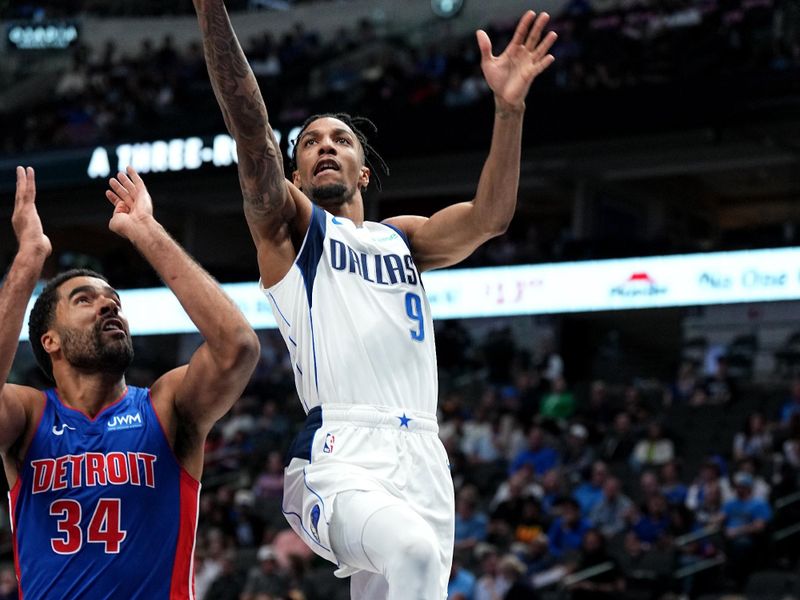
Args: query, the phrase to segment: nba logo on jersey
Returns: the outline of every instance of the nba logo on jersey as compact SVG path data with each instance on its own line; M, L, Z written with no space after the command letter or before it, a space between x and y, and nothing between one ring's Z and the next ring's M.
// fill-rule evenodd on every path
M141 415L138 411L135 415L130 414L120 415L116 415L107 422L107 431L123 430L135 428L140 428L144 426Z
M323 448L323 453L332 453L334 448L335 435L327 432Z

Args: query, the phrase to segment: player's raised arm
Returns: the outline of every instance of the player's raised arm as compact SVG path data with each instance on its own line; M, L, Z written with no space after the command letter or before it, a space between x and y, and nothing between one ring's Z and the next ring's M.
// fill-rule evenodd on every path
M193 355L189 365L172 371L160 379L153 387L154 402L157 394L173 395L178 417L189 421L203 437L215 422L224 414L240 396L251 376L259 355L259 341L242 313L214 279L183 250L154 218L151 198L140 176L129 166L127 174L121 173L109 181L111 189L105 193L115 208L108 228L132 243L159 275L175 295L206 341Z
M19 248L0 290L0 377L0 452L5 452L13 445L24 431L27 418L25 404L26 396L36 392L32 389L6 383L15 355L26 309L42 270L44 262L51 252L51 243L43 232L42 225L35 206L35 175L32 168L16 167L16 192L12 223Z
M505 232L513 216L516 204L519 179L522 128L526 96L534 79L555 60L549 51L557 36L553 31L542 35L549 18L546 12L537 15L529 10L521 19L507 48L498 56L493 56L491 41L484 31L477 31L477 39L481 54L482 72L495 98L495 118L490 152L482 170L476 194L472 201L453 205L434 214L431 218L404 216L391 218L386 222L404 229L409 238L417 265L424 270L442 267L457 263L467 257L480 245L489 239Z
M245 215L258 251L258 260L262 279L267 286L282 278L291 266L295 256L290 227L307 227L311 209L310 203L302 207L301 223L296 223L297 207L287 191L282 155L278 143L268 120L267 110L256 80L232 27L223 0L194 0L203 40L204 52L211 83L227 127L237 144L239 178L243 195Z

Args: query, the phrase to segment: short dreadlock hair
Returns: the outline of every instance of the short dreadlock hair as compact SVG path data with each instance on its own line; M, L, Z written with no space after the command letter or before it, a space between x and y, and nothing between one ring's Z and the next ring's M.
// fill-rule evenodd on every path
M42 337L52 326L55 316L55 309L59 299L58 289L64 282L77 277L92 277L108 282L107 278L91 269L72 269L59 274L47 282L45 286L35 302L30 314L28 323L29 339L35 359L38 365L48 378L53 382L52 362L49 355L45 350L41 342Z
M374 176L378 190L382 189L381 180L373 164L373 158L385 176L390 174L388 165L376 150L370 145L367 137L362 128L365 126L372 130L372 133L377 133L377 127L369 118L358 116L353 116L347 113L320 113L308 117L303 123L291 149L290 166L292 171L297 170L297 142L311 123L322 118L334 118L343 122L351 129L361 145L363 150L365 163L370 169Z

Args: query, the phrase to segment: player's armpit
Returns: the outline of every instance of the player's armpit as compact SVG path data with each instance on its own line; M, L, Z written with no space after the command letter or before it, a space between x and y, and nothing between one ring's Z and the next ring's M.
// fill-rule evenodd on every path
M248 353L222 362L215 359L204 342L193 355L189 364L173 369L161 377L152 387L151 393L155 407L172 447L185 469L198 480L202 473L203 455L203 446L207 435L217 420L224 416L241 396L252 374L253 362Z

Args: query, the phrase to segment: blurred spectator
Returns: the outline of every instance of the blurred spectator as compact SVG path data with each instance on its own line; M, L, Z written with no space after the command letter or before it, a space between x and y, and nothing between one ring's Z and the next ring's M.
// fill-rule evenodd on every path
M236 567L236 556L235 551L231 549L224 552L221 559L221 569L219 575L214 579L209 588L205 597L209 600L238 600L242 590L244 583L241 576Z
M734 459L739 460L748 457L763 459L771 454L772 450L773 442L771 433L767 430L767 423L763 414L759 412L753 412L748 415L742 431L738 432L734 438L733 447L733 455Z
M684 505L688 491L687 486L681 481L678 463L674 459L663 465L660 472L661 478L661 486L660 490L670 505Z
M551 379L551 391L543 395L540 408L540 413L543 418L557 422L557 423L568 419L574 414L576 406L574 395L567 388L566 380L561 376Z
M790 467L796 471L800 468L800 414L795 414L790 418L787 430L786 437L781 446L782 454L782 460Z
M264 522L261 516L254 510L255 506L255 494L249 489L240 489L235 492L234 497L233 505L230 511L230 518L235 535L237 543L240 547L256 547L262 538L264 529Z
M516 512L521 504L519 501L529 497L541 498L544 493L543 488L534 481L533 469L529 467L525 467L518 470L507 478L497 489L490 503L489 508L491 512L507 510L503 506L510 507L510 512Z
M199 600L212 599L208 592L212 584L222 572L223 566L223 556L226 551L222 539L221 532L217 531L209 534L207 540L198 533L197 548L195 555L195 585L196 595ZM201 501L207 497L202 497Z
M595 458L595 454L594 450L589 443L589 434L587 428L583 425L579 423L573 423L569 428L565 437L565 441L562 453L561 467L564 474L573 485L578 483L589 470Z
M746 458L737 462L736 469L738 473L748 473L752 478L752 494L754 498L769 502L771 494L771 488L769 484L759 473L758 464L754 458Z
M601 380L595 380L591 384L588 401L585 406L580 408L578 412L579 418L592 430L591 441L598 441L603 439L603 437L611 427L615 417L609 402L607 386L605 382Z
M558 379L563 379L564 373L564 363L562 358L556 349L556 344L555 337L551 334L545 334L541 337L540 344L540 350L537 362L537 368L542 378L551 384Z
M280 571L276 555L272 547L267 544L259 548L257 554L258 565L252 567L249 572L241 596L239 600L256 600L264 595L272 597L283 597L289 589L286 576Z
M680 365L676 379L670 386L665 389L664 398L664 406L679 405L688 405L691 401L699 384L699 380L695 364L691 361L683 361Z
M701 386L697 388L691 402L693 406L708 405L727 405L736 401L736 385L733 379L728 373L728 364L727 359L723 356L718 356L716 360L716 367L713 373L704 380Z
M557 559L561 559L570 554L577 552L580 548L584 534L590 527L589 522L581 517L579 504L572 498L563 498L556 505L558 516L552 524L548 532L550 554Z
M608 467L603 461L597 461L592 464L590 479L578 485L573 494L573 496L580 506L582 515L586 517L590 514L594 507L602 499L604 485L608 477Z
M0 568L0 600L18 600L18 590L15 572L13 566L5 565Z
M476 544L485 540L487 533L488 518L485 514L477 509L479 497L477 489L472 486L464 486L457 495L455 521L455 551L472 551Z
M616 560L611 557L606 550L605 540L598 530L590 529L584 535L581 546L580 556L574 568L578 573L587 569L607 564L609 567L570 586L570 599L575 600L613 600L619 597L625 590L625 580Z
M474 574L462 566L460 558L456 555L453 560L450 577L447 590L448 592L447 600L473 600L476 581Z
M673 442L664 434L663 427L658 421L651 421L647 428L647 435L645 439L639 441L634 448L630 461L631 468L638 471L645 467L659 467L673 460L674 456L674 447Z
M224 441L231 441L237 434L241 433L248 435L254 430L256 423L255 419L249 411L250 402L244 398L235 403L231 411L231 416L225 420L221 427L221 431Z
M765 501L754 498L752 493L753 479L749 473L740 472L735 474L734 481L736 496L723 506L725 535L728 541L726 548L729 561L729 572L740 585L744 582L748 574L762 562L759 555L764 540L762 535L772 517L772 511Z
M487 408L479 407L481 414L477 415L474 419L466 423L463 430L463 437L461 441L461 449L471 464L478 465L494 465L503 459L503 443L500 416L487 416Z
M612 429L602 440L600 448L600 458L610 463L616 463L627 462L636 444L636 441L633 433L631 419L627 412L618 412L614 418Z
M781 408L780 419L781 426L788 427L792 418L796 415L800 415L800 378L795 378L792 381L788 398Z
M541 479L541 484L543 492L541 498L542 508L546 515L554 515L557 502L562 498L566 492L566 483L562 476L560 468L554 468L547 472Z
M267 461L263 469L257 476L253 485L253 491L257 499L278 498L282 498L284 477L283 462L280 452L276 451L272 451L268 454Z
M537 596L532 586L525 580L526 566L521 560L512 554L507 554L500 560L499 569L501 577L511 583L502 600L535 600Z
M480 562L480 569L482 576L477 580L475 588L474 600L493 600L502 599L505 595L510 587L512 582L506 579L501 573L499 567L499 556L495 547L486 545L488 546L475 553Z
M689 488L686 499L686 505L689 510L696 511L701 505L706 494L712 485L719 491L723 504L733 498L733 492L726 478L721 477L719 465L715 461L707 460L701 465L698 475L696 479Z
M514 517L510 522L513 527L513 541L526 544L540 538L545 537L546 525L549 521L542 514L540 502L534 498L528 498L524 500L519 514Z
M536 476L541 476L548 471L559 465L560 459L558 452L551 447L545 444L544 432L541 427L535 425L530 428L527 438L527 448L519 453L514 459L511 464L510 473L513 474L525 465L531 466Z
M631 499L621 492L621 483L617 477L607 477L604 483L601 497L591 510L588 518L593 527L600 531L605 537L610 538L623 531L626 527L630 516L635 507Z
M722 525L725 519L725 514L723 511L723 495L718 481L711 481L706 485L702 500L700 504L694 512L695 521L698 528L709 527L714 528Z
M642 508L641 513L638 518L634 520L632 528L641 542L646 545L655 545L664 541L665 536L669 534L672 523L668 509L668 505L665 498L661 495L655 495L648 499L646 503Z

